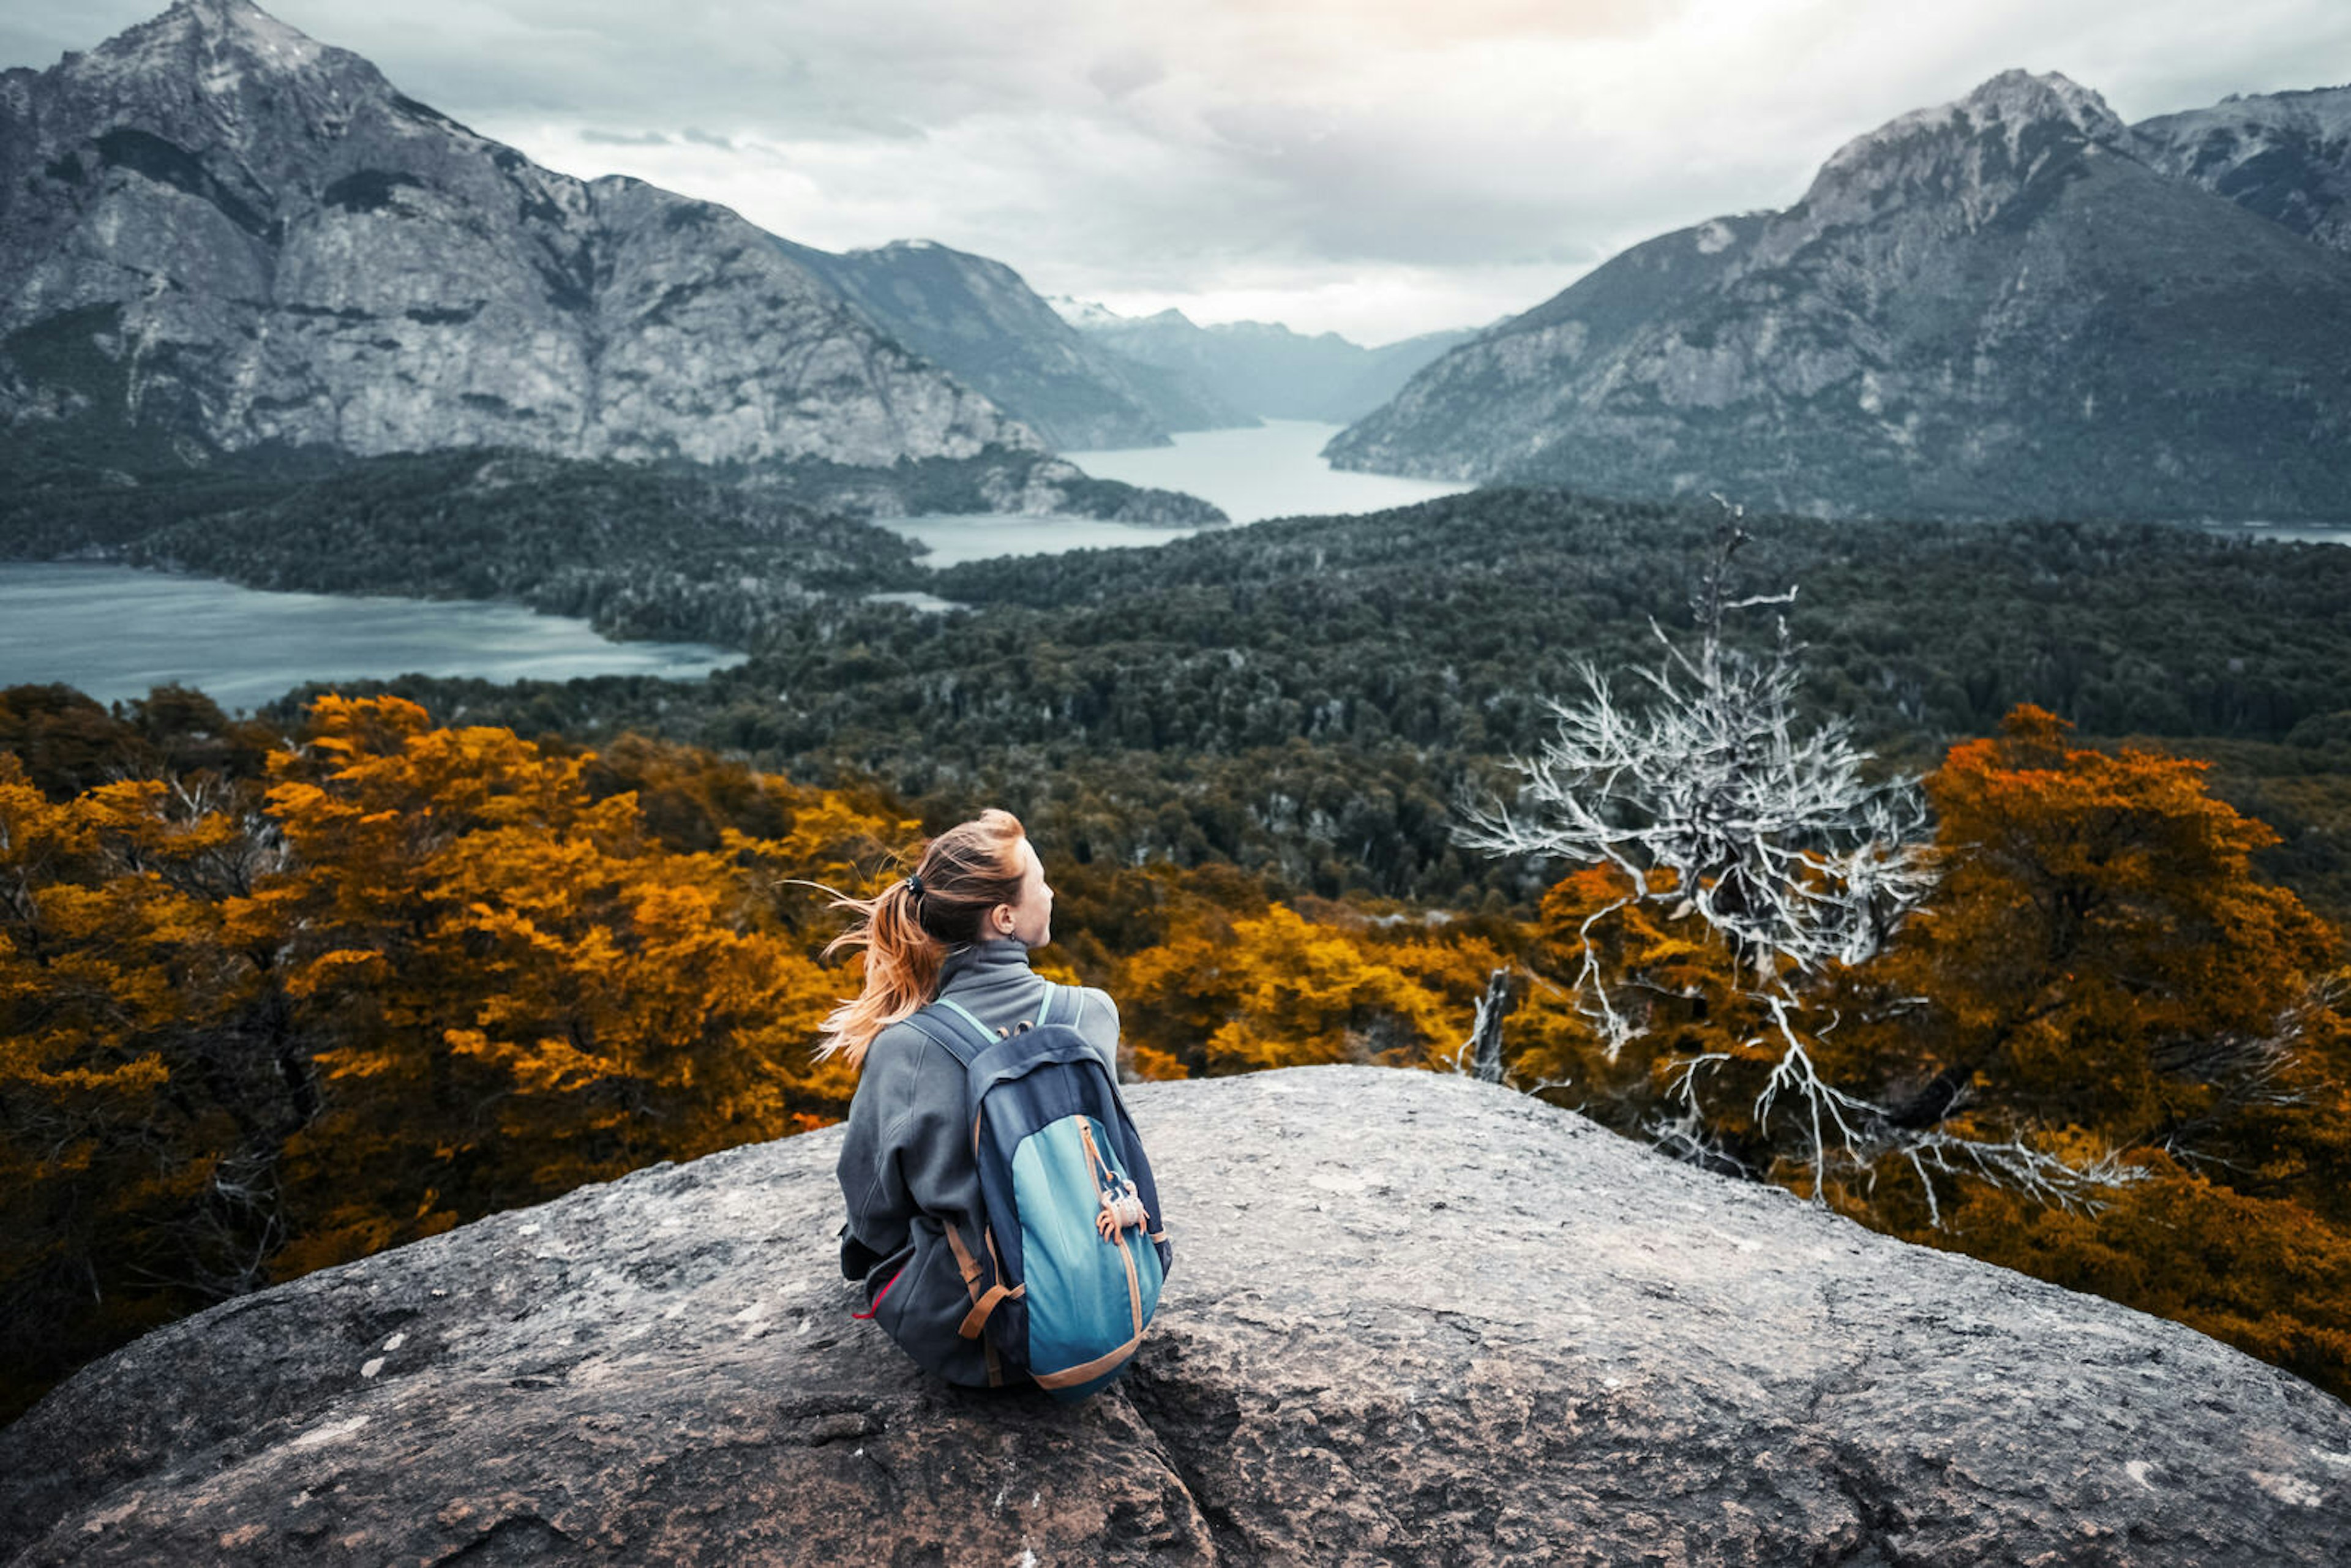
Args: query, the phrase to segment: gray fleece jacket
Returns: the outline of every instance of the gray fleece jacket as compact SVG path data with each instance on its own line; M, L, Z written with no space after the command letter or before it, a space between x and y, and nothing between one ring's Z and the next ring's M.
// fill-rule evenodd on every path
M865 1282L862 1307L916 1361L952 1383L985 1387L1019 1377L998 1367L992 1345L957 1333L974 1299L949 1234L950 1227L972 1258L985 1259L987 1247L977 1218L985 1208L965 1113L965 1071L950 1053L906 1021L885 1028L867 1047L837 1166L848 1216L841 1235L844 1277ZM1027 949L1016 939L1001 938L955 949L943 966L938 995L951 998L992 1030L1034 1019L1046 983L1029 969ZM1119 1015L1107 992L1066 990L1054 999L1055 1021L1073 1021L1102 1053L1115 1083ZM1083 998L1074 1021L1061 1009L1079 998Z

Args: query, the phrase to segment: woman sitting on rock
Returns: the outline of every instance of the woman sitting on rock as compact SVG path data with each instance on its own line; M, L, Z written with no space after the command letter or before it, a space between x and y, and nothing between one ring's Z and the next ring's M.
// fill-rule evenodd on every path
M1004 1292L989 1288L1003 1266L980 1222L986 1211L967 1099L967 1071L936 1035L908 1020L929 1003L953 1003L957 1026L1008 1035L1050 1016L1077 1028L1099 1052L1115 1085L1119 1014L1104 991L1050 986L1030 970L1028 953L1049 943L1053 894L1036 853L1011 813L992 809L929 841L914 873L870 900L840 899L860 920L827 948L864 947L863 990L828 1018L820 1057L841 1051L860 1071L837 1169L848 1209L841 1255L846 1278L865 1281L865 1309L916 1362L955 1384L992 1386L1029 1381L1026 1374L1001 1362L991 1334L976 1332Z

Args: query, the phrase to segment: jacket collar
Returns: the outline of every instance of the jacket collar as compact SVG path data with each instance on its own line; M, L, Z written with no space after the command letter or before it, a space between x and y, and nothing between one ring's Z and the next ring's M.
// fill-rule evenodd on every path
M1031 977L1028 948L1016 938L1006 936L953 947L942 964L936 994L993 988L1008 981Z

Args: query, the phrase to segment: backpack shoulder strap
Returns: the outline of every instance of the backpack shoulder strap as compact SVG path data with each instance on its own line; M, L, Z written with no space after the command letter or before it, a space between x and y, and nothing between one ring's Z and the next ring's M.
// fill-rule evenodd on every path
M931 1040L946 1049L961 1065L968 1067L977 1052L996 1039L969 1011L950 999L942 998L907 1016L904 1020ZM968 1026L970 1037L933 1013L934 1007L949 1010Z
M1067 1027L1082 1029L1089 1000L1088 988L1082 985L1067 985L1045 981L1035 1020L1036 1026L1041 1027L1050 1021Z

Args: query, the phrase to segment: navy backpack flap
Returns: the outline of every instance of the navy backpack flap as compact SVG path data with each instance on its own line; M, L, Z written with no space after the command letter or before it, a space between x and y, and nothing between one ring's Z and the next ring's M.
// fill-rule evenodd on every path
M986 1332L1003 1355L1061 1399L1081 1399L1113 1381L1133 1355L1154 1312L1172 1253L1149 1165L1107 1063L1073 1022L1056 1022L1051 1013L1063 988L1048 985L1035 1025L999 1037L950 998L934 1005L942 1017L917 1024L966 1066L967 1113L984 1201L989 1266L1006 1292L966 1327L967 1333Z

